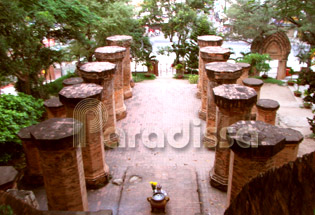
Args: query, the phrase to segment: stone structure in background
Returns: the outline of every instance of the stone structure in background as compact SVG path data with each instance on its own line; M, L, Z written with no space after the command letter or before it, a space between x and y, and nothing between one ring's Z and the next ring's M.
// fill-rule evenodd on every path
M25 175L26 184L39 185L43 184L43 181L40 157L38 149L35 144L31 137L31 136L30 132L35 128L35 124L31 126L27 127L21 129L17 135L21 139L22 143L23 149L25 153L27 168Z
M70 78L63 80L63 85L64 87L69 86L76 85L74 84L79 84L83 83L83 79L80 77L74 77Z
M247 78L243 80L243 85L246 86L250 87L254 89L255 89L255 90L257 94L257 98L259 101L260 97L260 90L263 84L263 81L259 79L253 78ZM254 107L252 109L252 114L251 118L252 120L256 120L257 114L257 109L255 104Z
M132 96L131 82L132 78L131 68L130 61L130 46L132 42L132 38L131 36L123 35L114 35L116 36L111 36L106 39L108 43L109 46L121 46L126 48L126 53L122 63L123 64L122 69L123 67L123 81L124 99L126 99L133 97Z
M74 136L78 135L82 126L82 124L71 118L53 118L40 123L31 131L31 135L37 147L38 147L41 159L41 166L43 173L45 187L49 210L81 211L88 211L88 206L87 195L82 158L81 149L80 147L74 147Z
M103 86L103 101L102 101L107 112L107 118L106 123L105 121L103 125L104 137L104 142L105 146L112 147L117 146L119 141L119 137L116 131L116 117L115 110L114 91L113 80L116 69L116 65L108 62L90 62L81 66L78 71L86 83L94 83Z
M227 136L230 141L231 148L228 189L227 200L227 204L229 205L246 184L252 179L256 177L261 173L265 172L274 166L277 153L284 149L285 145L285 138L282 134L278 132L278 128L270 124L259 121L240 121L230 126L227 130ZM272 190L268 189L269 193Z
M4 191L8 189L15 189L17 185L16 186L16 182L18 178L18 171L12 166L0 166L0 190L4 190Z
M253 53L257 53L264 54L266 53L270 55L271 59L280 61L278 63L277 79L280 80L285 78L286 76L286 68L287 60L291 50L291 45L289 39L286 34L287 33L282 32L278 32L276 33L271 35L267 37L262 40L260 37L254 40L251 46L251 52Z
M216 145L216 135L217 131L216 126L216 115L217 109L214 100L212 89L217 86L224 84L234 84L240 76L242 72L242 68L235 64L224 62L213 62L205 65L206 74L208 82L207 85L208 88L207 93L207 103L206 130L203 139L203 144L209 148L214 148Z
M65 87L59 92L60 101L65 105L67 112L67 117L72 117L84 123L84 127L82 130L78 140L81 141L77 147L82 147L82 153L86 183L89 188L96 188L105 185L108 181L109 173L109 169L105 161L105 155L103 137L103 125L107 120L107 111L103 104L104 102L103 87L99 85L90 83L91 84L85 83L71 86Z
M199 111L199 118L205 120L206 120L207 114L207 105L208 85L208 79L206 73L205 65L208 63L215 62L225 62L229 59L230 55L231 54L229 49L227 48L223 48L219 46L208 46L200 49L200 54L202 61L203 70L202 70L201 89L201 107Z
M221 46L223 43L223 38L218 36L212 35L205 35L201 36L198 36L197 38L198 42L199 50L204 47L209 46ZM203 71L204 70L204 66L203 61L201 57L200 50L199 53L199 68L198 72L199 78L197 86L198 88L197 95L196 93L197 98L201 99L202 83L203 76L205 75Z
M248 87L235 84L225 84L217 87L213 88L213 94L215 103L218 108L217 117L217 139L218 143L216 146L214 166L210 174L210 184L214 187L223 191L227 191L229 173L230 155L230 147L229 143L226 138L226 128L236 122L240 120L246 120L250 119L250 114L252 106L256 103L257 99L257 95L254 89Z
M106 47L101 47L96 49L95 52L95 56L98 61L107 61L116 64L116 72L114 78L114 92L115 104L116 120L120 120L126 117L127 113L125 104L124 103L124 98L123 77L123 60L125 56L126 52L126 48L117 46L104 46Z
M248 78L250 69L251 69L251 65L247 63L240 62L236 63L236 64L242 67L242 74L240 78L238 79L236 83L242 85L243 85L243 80L247 78Z
M291 161L292 161L296 160L300 143L302 142L304 138L302 134L298 131L290 128L279 128L278 127L277 132L281 134L285 137L285 148L275 155L275 167L279 167Z
M276 116L278 108L279 110L280 105L277 101L269 99L259 99L256 104L257 111L256 120L262 121L270 124L275 125L276 121Z
M60 118L65 117L66 113L64 105L61 103L58 97L54 97L54 98L49 99L44 102L44 106L46 110L48 118L48 119L53 118Z
M305 155L301 158L299 158L295 161L282 166L281 168L271 169L253 179L247 184L243 188L239 194L235 198L229 207L225 211L224 215L242 215L246 214L257 215L273 214L300 215L307 214L311 215L314 213L315 203L315 186L314 182L315 174L315 152Z

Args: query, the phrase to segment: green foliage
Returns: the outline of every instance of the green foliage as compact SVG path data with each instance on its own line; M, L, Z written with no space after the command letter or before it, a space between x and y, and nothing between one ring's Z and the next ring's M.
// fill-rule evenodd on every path
M263 78L259 76L254 76L254 78L260 79L265 83L276 84L280 86L283 86L285 82L284 82L280 80L275 79L270 77L266 78Z
M77 75L74 73L68 73L68 74L61 77L52 82L49 83L44 86L45 87L45 91L46 91L48 95L53 96L57 96L60 91L63 87L63 83L62 85L63 80L67 79L68 78L74 77Z
M198 83L199 75L189 75L189 78L188 79L190 84L197 84Z
M152 80L156 79L156 76L154 74L148 73L133 73L132 76L135 83L140 82L144 80Z
M43 100L39 99L36 99L32 96L21 93L19 93L18 96L4 94L0 96L0 134L1 132L0 141L0 149L1 147L0 156L0 163L5 163L13 157L21 152L21 142L17 135L21 128L22 128L38 123L44 112Z
M13 215L14 214L12 209L10 205L0 205L0 214L3 215Z
M266 74L271 68L269 64L265 61L270 61L271 59L269 55L269 54L250 53L244 56L243 59L240 59L239 62L243 62L247 63L251 65L251 69L250 74L256 75L256 72L254 71L261 72L262 72Z

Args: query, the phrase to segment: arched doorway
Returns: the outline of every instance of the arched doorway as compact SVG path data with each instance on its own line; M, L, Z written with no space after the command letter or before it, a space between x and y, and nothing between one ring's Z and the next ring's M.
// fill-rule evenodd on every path
M272 59L274 60L278 60L277 79L280 80L285 78L286 74L286 66L289 53L290 55L291 47L290 42L287 36L284 32L278 32L276 33L271 35L267 37L262 40L257 38L253 41L251 48L251 52L256 53L264 54L265 53L269 54Z

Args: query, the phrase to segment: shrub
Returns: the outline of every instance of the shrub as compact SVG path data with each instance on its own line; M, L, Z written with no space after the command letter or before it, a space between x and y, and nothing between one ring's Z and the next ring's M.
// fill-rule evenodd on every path
M199 77L198 75L189 75L189 79L188 77L189 81L189 83L192 84L197 84Z
M52 82L49 83L45 85L45 90L48 94L53 96L57 96L59 92L63 87L63 83L62 85L63 80L67 79L68 78L74 77L77 75L74 73L68 73L68 74L61 77Z
M38 123L44 112L43 100L39 99L36 99L32 96L21 93L20 92L17 96L4 94L0 96L0 134L1 132L0 141L0 163L7 163L11 159L15 157L19 156L22 151L21 142L17 135L17 134L22 128Z

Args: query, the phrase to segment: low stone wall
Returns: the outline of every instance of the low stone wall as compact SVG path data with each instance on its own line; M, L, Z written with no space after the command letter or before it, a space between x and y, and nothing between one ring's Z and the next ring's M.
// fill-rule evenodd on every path
M258 176L245 185L242 190L231 203L224 214L227 215L242 215L246 214L257 215L271 214L284 215L313 215L315 208L315 185L314 181L315 175L315 152L312 152L293 162L288 163L279 168L272 169Z

